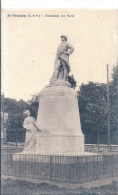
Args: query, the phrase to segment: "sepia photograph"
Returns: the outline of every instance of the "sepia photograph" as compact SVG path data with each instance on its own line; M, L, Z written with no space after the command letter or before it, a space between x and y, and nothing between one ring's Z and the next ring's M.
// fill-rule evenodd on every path
M1 146L1 195L7 195L64 195L118 195L118 9L89 9L67 8L41 9L37 8L23 9L15 9L9 8L2 10L1 14L2 18L1 27L1 46L2 50L1 55Z

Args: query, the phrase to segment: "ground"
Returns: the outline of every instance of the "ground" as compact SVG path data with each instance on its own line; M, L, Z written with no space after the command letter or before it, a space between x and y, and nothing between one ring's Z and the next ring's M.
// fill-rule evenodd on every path
M114 181L113 180L112 184L99 187L91 188L90 189L79 187L81 188L70 189L65 187L61 188L60 188L56 186L47 184L42 182L43 183L38 184L34 184L29 182L23 181L13 180L9 178L7 179L2 179L2 185L1 194L4 195L48 195L46 194L51 195L118 195L118 182Z

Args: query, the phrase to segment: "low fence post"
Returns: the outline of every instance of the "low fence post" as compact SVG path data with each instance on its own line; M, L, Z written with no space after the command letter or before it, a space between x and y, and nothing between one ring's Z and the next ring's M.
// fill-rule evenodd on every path
M79 155L77 158L77 182L79 182L79 178L80 170L80 166L79 162L80 164L79 159Z
M96 178L98 181L99 175L99 164L98 155L97 158L97 167L96 165L97 171Z
M53 172L52 163L52 156L50 154L50 180L52 180L52 170Z
M111 173L111 177L114 177L114 164L115 164L114 160L114 156L112 154L111 158L112 157L110 160ZM112 162L111 160L112 158Z
M27 172L26 165L26 154L24 154L25 156L24 166L25 174L24 173L25 179L27 175L26 170Z

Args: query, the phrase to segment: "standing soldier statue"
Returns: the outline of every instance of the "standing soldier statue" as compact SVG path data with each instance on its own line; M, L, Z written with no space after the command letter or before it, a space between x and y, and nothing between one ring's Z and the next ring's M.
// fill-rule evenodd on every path
M67 36L63 35L61 35L61 39L62 41L58 47L57 49L57 53L55 61L55 65L53 74L50 80L52 82L56 80L61 80L68 81L68 73L69 73L71 69L70 68L69 60L69 56L74 50L74 49L67 41Z

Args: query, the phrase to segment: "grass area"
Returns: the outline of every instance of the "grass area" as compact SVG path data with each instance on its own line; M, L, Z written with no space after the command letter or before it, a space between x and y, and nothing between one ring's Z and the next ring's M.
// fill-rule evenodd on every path
M1 147L1 153L4 154L9 154L10 152L10 154L14 153L21 152L25 149L22 147L16 146L18 147L13 146L9 146L5 145Z
M99 187L87 189L85 185L85 188L80 187L80 188L73 189L65 188L60 188L56 186L54 186L44 183L38 184L34 184L29 182L23 181L13 180L9 178L10 179L2 179L2 185L1 194L4 195L48 195L46 194L51 195L118 195L118 182L114 181L110 184L112 185L107 185Z
M4 145L11 146L15 146L16 148L16 142L6 142L6 144ZM24 146L24 142L17 142L17 146Z

